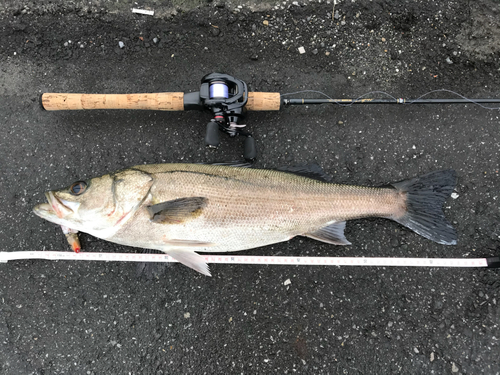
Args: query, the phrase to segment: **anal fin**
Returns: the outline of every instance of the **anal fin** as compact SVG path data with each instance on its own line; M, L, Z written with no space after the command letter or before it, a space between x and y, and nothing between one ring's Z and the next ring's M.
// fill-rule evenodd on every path
M336 245L348 245L352 244L345 238L344 232L346 223L345 221L342 222L335 222L328 225L312 233L307 233L302 235L319 241Z

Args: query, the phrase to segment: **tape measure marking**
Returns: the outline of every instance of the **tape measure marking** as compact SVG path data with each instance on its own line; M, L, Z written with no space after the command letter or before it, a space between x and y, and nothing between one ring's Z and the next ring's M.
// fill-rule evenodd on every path
M201 254L207 263L218 264L252 264L275 265L307 265L330 266L381 266L426 267L489 267L488 258L400 258L378 257L302 257L280 256L250 256L216 255ZM78 253L57 251L18 251L14 252L0 252L0 262L6 262L10 260L42 259L47 260L69 260L102 261L137 262L178 262L173 258L166 254L109 253L89 252L82 252Z

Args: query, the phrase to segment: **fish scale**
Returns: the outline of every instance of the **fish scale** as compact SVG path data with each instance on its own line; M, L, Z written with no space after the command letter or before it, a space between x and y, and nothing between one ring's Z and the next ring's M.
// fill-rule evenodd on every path
M183 164L176 165L159 165L139 166L134 168L151 174L155 181L151 188L151 201L145 201L144 207L153 202L174 200L183 197L207 197L209 202L202 216L185 224L163 228L149 221L148 216L139 209L137 215L113 239L124 244L143 242L144 233L148 233L147 246L153 246L160 251L164 246L162 238L189 240L194 239L216 244L198 251L218 252L231 251L253 248L287 240L294 236L315 231L330 222L339 221L368 216L389 216L393 211L392 207L396 200L396 189L381 189L331 184L283 172L245 168L238 168L204 165L193 165L188 168Z

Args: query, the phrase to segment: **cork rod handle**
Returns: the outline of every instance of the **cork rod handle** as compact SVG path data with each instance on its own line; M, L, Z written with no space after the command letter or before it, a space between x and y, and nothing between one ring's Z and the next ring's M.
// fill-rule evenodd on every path
M134 94L81 94L59 93L44 93L41 99L43 108L50 111L63 110L80 110L103 109L134 109L153 110L180 111L184 109L183 102L184 93L180 92L172 92L170 93L156 93Z
M245 108L250 111L275 111L280 109L281 103L280 93L266 92L248 92L248 99Z
M61 93L44 93L41 98L42 105L45 110L53 111L62 110L80 110L103 109L132 109L151 110L174 111L180 111L184 110L184 93L180 92L167 92L165 93L118 94L83 94ZM280 110L280 93L255 92L249 92L246 110L259 111Z

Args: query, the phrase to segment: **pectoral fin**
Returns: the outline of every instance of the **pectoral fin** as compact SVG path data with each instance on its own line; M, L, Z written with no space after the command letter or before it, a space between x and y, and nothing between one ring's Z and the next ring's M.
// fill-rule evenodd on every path
M208 265L205 261L205 258L191 250L185 249L175 249L173 250L168 250L167 254L181 263L207 276L211 276Z
M350 245L351 243L345 238L344 231L346 224L345 220L342 222L335 222L320 229L315 232L311 233L304 234L304 236L317 240L328 243L336 245Z
M203 197L191 197L187 198L182 198L160 203L146 207L150 215L150 220L156 223L165 224L180 224L198 217L206 206L208 199Z

